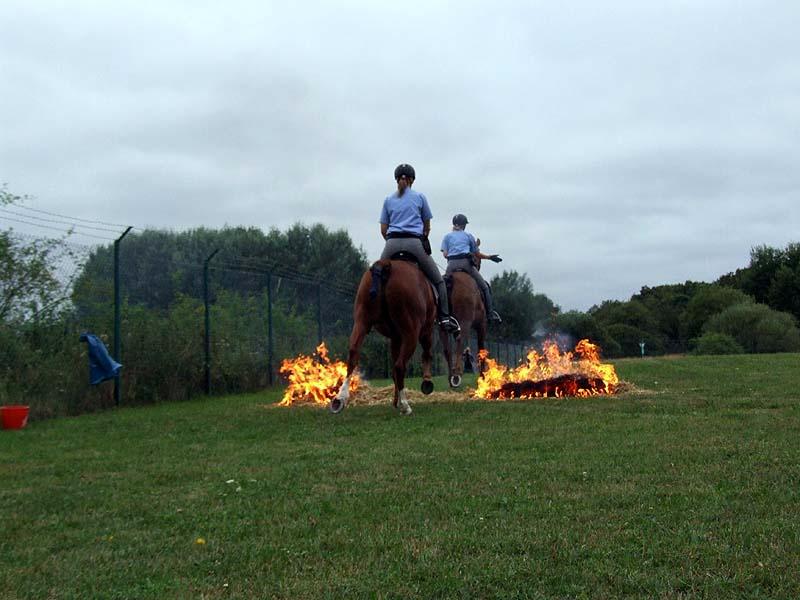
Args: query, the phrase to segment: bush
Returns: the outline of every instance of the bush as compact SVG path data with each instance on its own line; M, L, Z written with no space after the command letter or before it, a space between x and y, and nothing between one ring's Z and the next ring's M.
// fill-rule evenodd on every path
M747 352L753 353L774 352L791 352L800 350L800 331L793 316L787 313L778 312L762 304L742 303L730 307L709 319L704 328L704 332L725 334L733 338Z
M744 348L730 335L718 333L707 333L692 340L692 349L691 353L697 355L713 355L736 354L744 353Z
M759 321L756 326L756 353L794 352L800 350L800 332L793 317L788 313L772 311L772 313Z
M734 305L752 302L752 298L739 290L718 285L707 285L698 290L688 303L681 319L681 328L684 339L692 339L700 335L706 322L713 316Z

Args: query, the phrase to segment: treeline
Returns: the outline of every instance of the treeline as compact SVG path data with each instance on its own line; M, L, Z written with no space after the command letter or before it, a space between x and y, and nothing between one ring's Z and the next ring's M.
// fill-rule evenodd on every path
M120 246L120 279L123 300L121 330L124 400L126 404L189 398L204 392L204 266L208 266L212 356L211 387L219 393L259 390L276 378L281 359L313 351L320 338L326 341L334 357L345 358L352 319L352 301L358 282L370 262L362 249L355 246L346 230L330 231L325 226L296 224L285 231L246 227L200 228L182 232L151 230L129 233ZM636 356L643 341L647 354L684 352L713 353L800 351L800 244L791 244L783 250L762 246L752 250L750 264L711 283L695 282L644 288L627 301L607 301L584 312L563 312L544 294L536 293L528 276L509 269L490 279L495 302L505 321L489 330L491 340L533 344L548 335L569 335L575 340L586 337L600 344L606 357ZM0 230L0 403L28 402L35 416L83 412L111 404L111 385L89 388L86 349L77 339L82 331L97 333L111 348L113 341L113 245L98 246L85 256L75 252L68 235L53 240L22 237ZM388 354L385 339L370 335L361 356L367 376L386 377ZM21 199L2 191L0 204L19 203Z
M783 250L760 245L752 250L749 265L721 277L713 283L694 282L643 288L628 301L607 301L584 312L570 311L556 315L548 326L554 331L565 332L577 338L587 337L601 344L607 357L640 355L640 343L644 342L646 354L682 353L709 354L788 352L800 351L800 332L797 325L800 318L800 244L792 243Z
M204 264L213 252L218 252L208 265L212 357L211 383L217 393L259 390L277 379L281 359L313 351L322 335L340 356L345 352L352 321L352 299L357 283L367 266L365 253L354 245L346 231L331 231L321 225L307 226L298 224L285 231L235 227L214 230L203 228L182 232L148 230L129 234L120 244L121 322L123 403L130 404L189 398L204 392ZM89 387L87 347L77 339L86 330L100 336L111 350L114 339L114 290L113 244L96 247L88 254L66 234L56 239L32 238L0 230L0 403L29 403L34 417L79 413L113 404L112 384ZM367 349L369 369L385 372L384 345L372 341ZM18 204L24 199L2 190L0 205Z

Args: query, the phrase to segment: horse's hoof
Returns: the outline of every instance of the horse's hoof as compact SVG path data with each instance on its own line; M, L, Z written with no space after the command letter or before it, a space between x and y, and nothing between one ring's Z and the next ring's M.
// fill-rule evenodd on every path
M450 382L450 387L455 388L459 387L462 383L462 379L460 375L453 375L450 377L449 384Z
M404 403L399 406L398 409L401 415L406 416L411 415L413 411L411 407L408 403Z
M329 410L332 414L336 414L341 413L345 406L345 402L337 397L331 400L329 404Z
M433 392L434 389L434 385L432 381L428 380L423 380L421 386L421 390L423 394L427 395Z

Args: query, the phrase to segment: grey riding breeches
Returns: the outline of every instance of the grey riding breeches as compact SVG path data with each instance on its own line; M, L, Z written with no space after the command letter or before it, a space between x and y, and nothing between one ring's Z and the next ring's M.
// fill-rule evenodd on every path
M463 270L473 277L478 285L486 301L487 307L487 313L493 310L491 294L489 286L480 273L474 266L472 262L469 258L461 258L459 259L448 260L446 274L449 275L458 270Z
M417 260L421 269L426 276L436 287L439 299L439 307L442 314L449 314L446 286L437 266L432 258L424 251L421 240L417 238L392 238L387 240L383 251L380 258L385 261L398 252L404 251L414 256Z

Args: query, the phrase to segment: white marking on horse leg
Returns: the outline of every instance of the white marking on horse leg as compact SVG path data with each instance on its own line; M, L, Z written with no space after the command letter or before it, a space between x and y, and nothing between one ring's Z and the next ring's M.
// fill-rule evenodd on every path
M412 409L406 398L406 392L404 388L399 391L398 409L402 415L409 415L412 413Z
M340 413L345 407L349 398L349 392L350 376L347 376L343 382L341 387L336 397L330 402L329 407L330 411L334 413Z
M350 376L347 376L344 380L336 397L336 398L345 402L349 399Z

